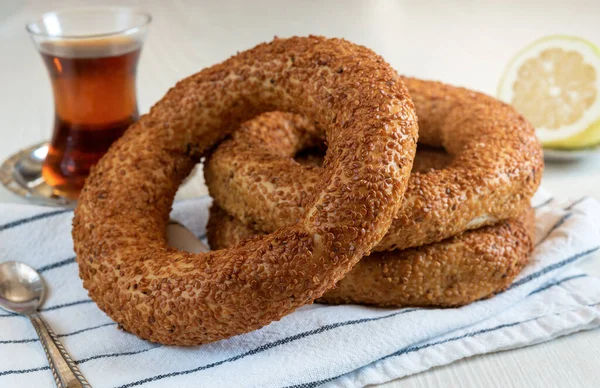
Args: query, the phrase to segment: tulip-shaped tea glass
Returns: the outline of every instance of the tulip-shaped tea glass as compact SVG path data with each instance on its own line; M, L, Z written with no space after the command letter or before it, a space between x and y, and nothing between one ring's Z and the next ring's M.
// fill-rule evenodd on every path
M53 92L55 111L54 128L42 170L43 180L54 189L55 194L72 199L76 199L92 166L99 160L109 147L138 117L136 89L136 71L140 53L151 17L147 14L126 8L89 8L79 10L50 12L27 24L27 30L40 53L50 76Z

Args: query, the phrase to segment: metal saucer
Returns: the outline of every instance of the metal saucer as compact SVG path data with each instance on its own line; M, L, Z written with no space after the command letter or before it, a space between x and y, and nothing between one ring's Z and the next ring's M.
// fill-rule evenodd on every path
M33 203L50 206L56 206L72 208L76 205L76 200L70 199L57 194L52 187L47 184L42 176L42 166L48 150L47 142L43 142L22 150L6 159L0 167L0 181L8 190L21 197Z

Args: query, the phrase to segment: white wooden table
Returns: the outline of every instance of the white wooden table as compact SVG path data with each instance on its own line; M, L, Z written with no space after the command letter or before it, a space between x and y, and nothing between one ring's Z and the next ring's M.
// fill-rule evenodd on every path
M210 2L157 1L106 1L102 3L136 6L153 14L154 19L141 59L138 76L139 107L145 113L178 79L224 59L238 51L278 36L317 34L346 38L374 49L403 74L439 80L494 94L505 65L522 46L542 36L556 33L580 35L600 44L600 2L596 0L547 1L543 2L510 0L490 2L464 1L304 1L300 2L224 0ZM390 383L388 387L595 387L600 386L600 330L576 334L533 347L476 357ZM40 1L0 0L0 160L26 146L48 138L53 118L51 91L46 71L24 28L25 21L47 10L80 6L94 1ZM542 184L557 196L570 197L589 195L600 199L600 156L576 163L547 165ZM200 175L180 190L179 197L197 196L207 192ZM600 276L600 256L582 265L591 273ZM0 202L23 201L0 187Z

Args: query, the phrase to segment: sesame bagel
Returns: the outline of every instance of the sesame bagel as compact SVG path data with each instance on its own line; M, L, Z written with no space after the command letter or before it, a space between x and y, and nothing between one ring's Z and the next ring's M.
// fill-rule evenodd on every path
M419 121L419 144L444 148L452 160L445 168L426 172L415 172L411 175L402 205L386 235L374 250L381 251L414 247L436 242L472 229L514 217L527 205L540 184L543 167L542 150L532 126L510 106L485 95L464 89L435 82L404 78L416 108ZM259 231L268 232L301 219L305 213L313 193L320 187L320 177L324 171L321 167L299 165L293 158L300 151L323 144L322 124L309 118L287 113L269 112L243 124L241 128L215 150L205 164L205 180L211 195L219 206L244 223Z
M447 307L464 305L480 299L492 296L508 287L528 262L533 245L534 213L529 207L520 217L466 232L439 242L415 248L374 253L365 257L333 288L325 293L317 302L332 304L363 304L383 306L405 307L410 306ZM239 244L261 233L244 224L213 204L206 232L211 249L220 249Z
M385 61L370 50L343 40L318 37L295 37L262 44L180 81L112 146L91 173L81 194L75 213L72 232L80 276L90 296L98 306L124 329L150 341L178 345L198 345L257 329L316 299L335 284L384 236L400 207L414 157L418 132L414 107L402 80ZM321 190L314 190L299 220L245 245L206 254L191 254L171 248L167 245L166 230L173 199L180 183L207 152L243 122L262 112L273 110L292 111L310 118L323 128L329 146L319 183Z

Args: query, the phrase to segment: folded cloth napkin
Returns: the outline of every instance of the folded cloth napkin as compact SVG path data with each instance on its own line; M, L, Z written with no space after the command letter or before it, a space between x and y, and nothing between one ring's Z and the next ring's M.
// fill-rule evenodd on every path
M572 268L574 264L600 249L600 204L589 197L567 202L554 199L543 193L538 193L533 202L537 210L537 243L531 262L506 291L492 298L454 309L426 309L420 308L388 309L359 306L307 306L257 331L198 347L178 348L149 343L123 331L90 300L79 279L70 236L72 211L23 205L0 205L0 260L22 260L37 268L47 280L50 291L42 312L78 364L80 369L94 387L312 387L323 386L356 387L384 382L477 354L531 345L581 330L600 327L600 280ZM24 318L0 311L0 387L51 387L53 382L43 351L33 329ZM172 215L199 237L203 238L210 197L176 202Z

